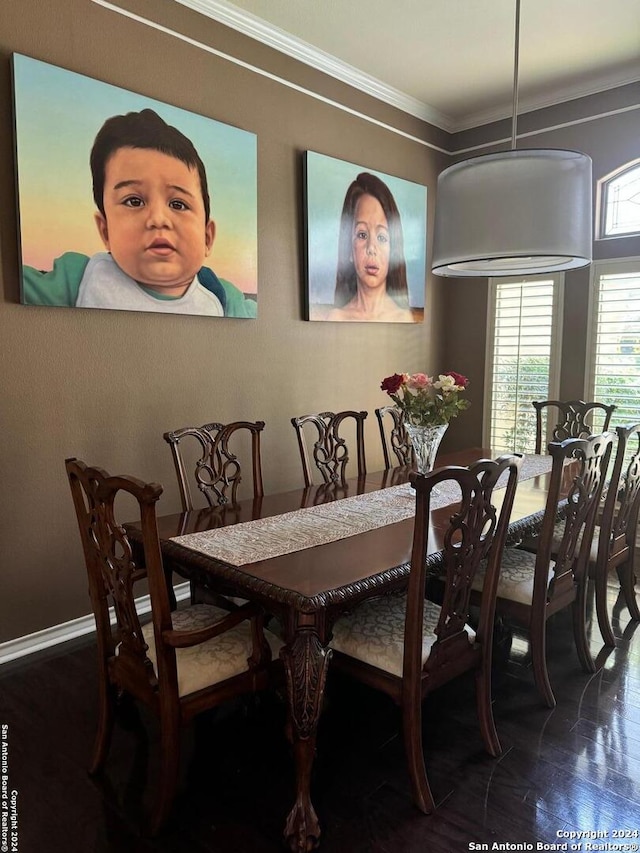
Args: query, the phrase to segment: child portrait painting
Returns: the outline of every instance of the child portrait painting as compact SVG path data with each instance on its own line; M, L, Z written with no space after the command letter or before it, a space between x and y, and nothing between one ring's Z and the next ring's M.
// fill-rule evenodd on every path
M95 308L220 317L253 318L257 316L257 148L254 134L19 54L13 54L14 97L22 274L21 301L29 305Z
M340 322L373 322L418 323L424 319L426 277L427 187L314 152L306 152L305 164L307 283L307 319Z

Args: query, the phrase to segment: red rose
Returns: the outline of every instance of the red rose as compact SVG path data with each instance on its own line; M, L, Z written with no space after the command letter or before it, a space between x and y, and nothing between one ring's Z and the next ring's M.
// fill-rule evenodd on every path
M397 373L384 379L381 384L381 390L386 391L388 395L396 394L402 385L404 380L404 376Z
M447 372L454 380L455 384L464 388L468 386L469 382L468 378L458 373L451 371Z

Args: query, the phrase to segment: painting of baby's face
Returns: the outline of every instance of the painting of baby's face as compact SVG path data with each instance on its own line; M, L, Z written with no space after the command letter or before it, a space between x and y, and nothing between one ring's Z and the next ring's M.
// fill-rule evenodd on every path
M103 201L105 214L96 213L96 223L103 243L121 269L134 280L167 296L182 296L210 253L215 234L214 222L205 220L205 210L199 176L196 168L188 166L179 159L155 150L124 147L116 150L106 162Z

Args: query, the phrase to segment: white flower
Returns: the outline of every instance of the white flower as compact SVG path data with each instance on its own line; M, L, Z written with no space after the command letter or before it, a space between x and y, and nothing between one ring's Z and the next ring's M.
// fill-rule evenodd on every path
M433 388L440 389L446 394L458 390L463 390L458 386L457 386L452 376L448 375L439 375L438 380L433 383Z

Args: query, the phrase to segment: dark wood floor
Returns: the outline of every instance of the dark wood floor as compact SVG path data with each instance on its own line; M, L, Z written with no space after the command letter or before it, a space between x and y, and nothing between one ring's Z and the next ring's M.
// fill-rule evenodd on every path
M616 589L610 588L619 646L607 654L594 630L591 645L601 667L593 677L579 670L567 618L561 613L548 625L551 680L559 702L554 711L543 708L534 690L524 638L503 636L496 663L495 714L504 754L498 761L484 754L474 712L473 687L466 682L431 697L425 705L425 748L432 787L440 806L434 815L424 816L413 807L409 795L397 710L385 697L333 677L321 726L313 785L314 799L324 829L322 849L326 853L456 853L475 849L472 844L513 843L562 843L558 831L608 831L607 844L619 843L613 832L640 828L640 630L616 604ZM140 834L141 814L150 801L157 772L156 722L134 712L124 713L117 727L106 774L99 782L85 773L95 727L95 647L85 640L65 650L0 668L0 723L8 725L9 790L18 790L19 853L206 853L273 853L282 849L281 830L292 799L292 763L283 731L283 709L278 697L267 696L258 704L233 706L201 718L184 733L182 780L171 823L160 838L150 841Z

